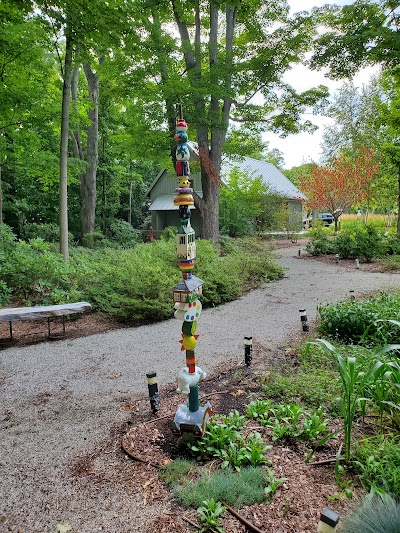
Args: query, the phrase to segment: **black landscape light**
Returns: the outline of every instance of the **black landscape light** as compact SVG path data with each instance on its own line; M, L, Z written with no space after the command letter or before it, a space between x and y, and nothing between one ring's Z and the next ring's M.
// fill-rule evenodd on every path
M309 326L307 322L307 317L306 310L304 309L299 309L302 326L302 328L304 332L308 332L309 330Z
M157 377L156 372L146 373L150 402L151 409L154 415L160 410L160 401L158 389Z
M322 511L320 517L320 521L318 526L317 533L333 533L337 531L337 527L340 517L338 513L327 508Z
M244 337L245 357L245 364L250 367L252 360L252 354L253 348L252 337Z
M349 292L350 294L350 298L351 300L355 300L355 292L354 290L350 290Z
M339 258L340 258L339 254L335 254L336 265L337 264L339 263Z

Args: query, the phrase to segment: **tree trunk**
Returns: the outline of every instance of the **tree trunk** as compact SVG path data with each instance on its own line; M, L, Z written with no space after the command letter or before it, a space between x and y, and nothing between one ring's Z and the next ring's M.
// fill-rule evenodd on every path
M98 111L99 89L99 79L95 72L91 70L90 66L87 62L84 66L85 74L88 82L89 94L91 102L91 106L89 110L89 119L91 124L88 129L87 154L87 168L86 173L82 175L81 182L81 237L83 244L87 244L85 238L86 234L93 232L95 228L96 194L96 180L98 160Z
M397 232L399 236L400 234L400 161L398 164L398 206L397 212L398 210L397 217Z
M60 252L67 261L69 256L68 243L68 151L69 119L70 96L72 73L73 41L68 24L66 30L66 51L65 55L62 106L61 129L60 152L60 175L59 198L59 212L60 234Z
M132 224L132 190L133 184L134 183L130 182L129 195L129 199L128 218L128 222L131 226Z
M2 184L2 165L0 160L0 226L2 226L3 222L3 201Z

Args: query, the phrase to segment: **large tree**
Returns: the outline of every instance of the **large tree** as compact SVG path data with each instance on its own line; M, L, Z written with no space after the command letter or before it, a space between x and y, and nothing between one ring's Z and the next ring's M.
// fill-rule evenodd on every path
M374 160L374 154L366 148L362 148L358 156L355 160L344 155L333 159L327 166L322 166L314 165L311 175L306 175L300 179L300 185L302 189L308 197L308 205L313 209L327 209L334 215L335 229L337 232L338 221L340 214L346 209L357 202L361 202L368 194L368 187L374 175L378 169L378 165Z
M394 70L394 77L400 76L397 67L400 56L400 34L398 29L400 20L400 2L391 0L356 0L353 4L344 6L326 6L316 11L320 22L328 29L316 39L314 52L311 62L313 68L329 67L328 76L337 79L351 77L362 67L368 65L381 65L386 69ZM390 142L391 148L386 152L390 155L391 160L399 169L399 183L398 208L400 212L400 161L398 157L399 151L395 142ZM394 116L387 128L392 135L392 140L396 140L400 134L395 132L397 122ZM398 231L400 234L400 217L398 218ZM385 120L380 123L384 126Z
M396 0L357 0L350 5L341 6L335 5L328 5L315 10L319 20L327 29L315 40L315 50L311 62L313 68L329 67L329 77L338 79L346 77L351 78L360 68L369 64L381 64L387 67L396 67L399 61L400 39L400 34L398 30L400 19L400 2Z
M159 88L165 103L170 133L174 130L176 115L172 103L180 102L184 104L185 116L190 125L189 138L195 137L199 147L203 197L195 196L195 203L200 213L203 237L218 240L218 232L221 158L230 122L245 123L262 123L266 129L283 133L293 133L314 128L308 120L302 123L301 117L306 107L312 107L319 99L327 94L326 88L321 87L298 94L282 80L284 75L295 63L301 62L303 55L309 48L314 28L314 19L303 12L290 19L288 3L284 0L266 3L259 0L249 0L224 2L189 0L185 2L169 1L179 38L170 24L164 24L171 19L167 4L159 5L143 11L144 24L152 38L149 45L157 57ZM154 63L151 59L147 66L151 70Z

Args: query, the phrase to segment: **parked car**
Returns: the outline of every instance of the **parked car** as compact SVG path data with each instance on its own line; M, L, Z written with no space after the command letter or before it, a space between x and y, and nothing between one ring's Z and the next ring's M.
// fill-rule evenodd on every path
M320 213L318 216L318 221L322 222L324 226L328 226L334 222L334 216L330 213ZM303 219L303 226L306 227L312 227L313 216L307 218Z

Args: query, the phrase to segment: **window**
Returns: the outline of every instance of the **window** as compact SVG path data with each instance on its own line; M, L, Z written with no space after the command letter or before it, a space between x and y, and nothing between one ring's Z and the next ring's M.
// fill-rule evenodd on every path
M181 236L180 235L180 239L179 244L181 245L185 245L186 243L185 235Z

